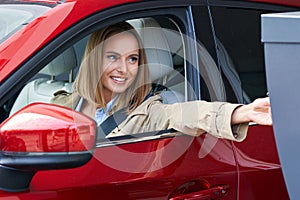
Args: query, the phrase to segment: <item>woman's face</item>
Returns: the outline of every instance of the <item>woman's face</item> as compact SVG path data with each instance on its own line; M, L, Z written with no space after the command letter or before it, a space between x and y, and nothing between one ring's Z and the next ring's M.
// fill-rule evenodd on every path
M103 86L104 98L107 103L114 96L123 92L133 83L136 77L138 72L139 54L139 47L138 42L134 35L128 32L124 32L113 36L105 40L103 44L102 63L103 71L101 79L101 82Z

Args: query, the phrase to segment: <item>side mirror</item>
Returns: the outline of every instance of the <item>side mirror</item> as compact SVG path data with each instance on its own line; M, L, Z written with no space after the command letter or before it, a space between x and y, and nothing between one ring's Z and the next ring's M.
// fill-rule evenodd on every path
M22 191L27 189L34 174L39 170L62 169L78 167L86 163L91 159L96 139L96 125L94 120L82 114L67 108L50 104L40 103L35 103L27 106L22 109L3 122L0 126L0 188L9 191Z

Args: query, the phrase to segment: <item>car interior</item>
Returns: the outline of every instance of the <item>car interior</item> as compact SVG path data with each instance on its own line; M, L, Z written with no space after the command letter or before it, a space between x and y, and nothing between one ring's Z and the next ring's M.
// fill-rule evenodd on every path
M141 37L145 50L150 72L150 76L152 83L163 85L168 85L168 90L161 93L164 103L172 103L185 101L184 60L183 55L179 55L177 52L183 47L183 39L180 34L165 28L162 28L154 18L142 18L138 19L127 20L137 31ZM60 90L64 90L68 92L72 92L72 84L78 70L88 37L87 37L70 47L50 62L36 75L26 84L18 95L10 111L10 116L23 107L34 102L44 102L49 103L54 93ZM171 79L172 85L167 84ZM169 21L170 24L175 22Z

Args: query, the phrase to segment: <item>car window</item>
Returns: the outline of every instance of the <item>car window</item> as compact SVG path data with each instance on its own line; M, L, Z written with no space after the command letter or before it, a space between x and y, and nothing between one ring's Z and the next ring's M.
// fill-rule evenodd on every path
M235 92L228 91L228 95L233 94L242 102L248 103L247 102L252 101L256 98L265 96L267 91L266 85L263 50L260 34L260 15L265 12L261 10L236 8L230 8L212 7L212 13L217 37L219 45L218 50L221 55L221 65L227 65L233 71L230 73L224 73L225 78L230 82ZM233 81L236 74L238 75L237 81Z
M237 7L210 7L212 23L211 25L214 29L214 34L210 36L201 29L201 22L198 21L200 10L204 8L198 7L194 7L194 12L196 23L196 32L199 38L205 42L203 46L206 48L211 56L207 58L210 62L210 68L205 67L211 71L212 70L211 66L216 66L219 71L215 70L215 79L204 79L207 86L211 80L214 85L219 85L210 90L210 97L214 90L219 94L223 92L220 98L224 98L223 100L230 102L249 103L257 98L266 96L267 91L266 84L263 50L262 44L260 40L260 15L267 11L255 9L248 9ZM219 82L215 80L220 80Z

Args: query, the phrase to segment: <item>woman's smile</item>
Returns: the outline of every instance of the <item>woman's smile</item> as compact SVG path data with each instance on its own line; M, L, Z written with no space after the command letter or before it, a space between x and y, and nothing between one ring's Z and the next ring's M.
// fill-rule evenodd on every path
M111 78L117 83L123 84L126 80L126 78L124 77L120 77L112 76Z

